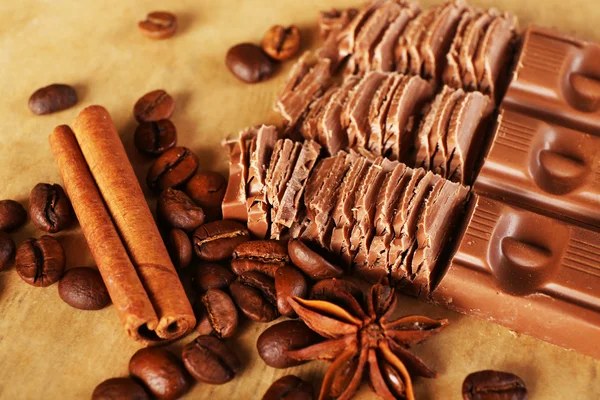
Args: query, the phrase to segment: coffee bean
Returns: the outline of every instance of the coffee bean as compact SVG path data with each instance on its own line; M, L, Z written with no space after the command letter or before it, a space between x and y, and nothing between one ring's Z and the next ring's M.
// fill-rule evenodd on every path
M243 243L236 247L233 254L233 258L231 265L233 272L239 275L248 271L257 271L274 278L278 268L287 264L290 262L286 247L277 241L271 240L256 240Z
M30 96L28 104L29 108L34 114L39 115L49 114L66 109L76 104L78 100L76 92L71 86L64 84L51 84L51 85L38 89Z
M488 370L485 370L472 373L464 379L462 390L464 400L526 400L528 396L525 384L521 378L511 373Z
M260 356L267 365L276 368L287 368L303 364L307 361L298 361L287 356L285 351L300 349L318 343L324 339L308 327L304 322L297 320L287 320L271 326L264 331L259 337L257 341L257 349Z
M176 269L184 269L190 265L192 257L192 249L191 242L186 232L180 229L173 229L168 233L167 243L167 247L172 261Z
M194 249L199 258L204 261L217 261L229 259L232 257L234 249L239 245L249 240L249 232L247 228L239 222L231 220L220 220L207 223L201 226L194 232L193 237Z
M250 43L243 43L234 46L227 51L226 60L226 64L229 70L240 80L247 83L254 83L262 81L270 77L274 71L274 66L272 62L260 47Z
M161 89L149 92L144 95L135 103L133 112L136 120L141 123L146 122L157 121L170 118L174 109L174 99L165 91Z
M2 200L0 203L0 231L12 231L17 229L22 226L25 222L27 217L27 213L24 207L19 203L13 200Z
M198 167L198 160L195 154L185 147L175 147L168 150L159 157L151 166L147 176L147 183L150 189L156 192L161 191L167 188L174 187L184 184L196 171Z
M221 174L210 171L198 172L186 183L184 191L197 204L203 208L209 221L217 220L222 218L222 203L227 187L227 180Z
M187 232L192 232L204 223L205 216L202 208L197 206L183 191L168 188L161 192L157 202L157 216L159 221L170 228L174 228L181 229Z
M280 378L274 382L263 396L262 400L313 400L314 389L311 384L294 375L287 375Z
M4 232L0 231L0 271L7 269L12 262L14 258L16 249L15 244L11 236Z
M322 300L330 302L339 306L347 310L351 313L356 315L360 315L363 313L361 305L364 304L363 299L363 292L358 286L348 281L334 278L320 281L315 284L311 289L309 296L310 300Z
M38 229L51 233L56 233L68 227L73 222L73 214L71 204L62 187L57 184L38 183L32 190L29 199L31 220Z
M230 292L235 303L245 316L256 322L268 322L272 321L278 317L275 284L273 278L255 271L249 271L239 276L237 281L233 282L230 286Z
M64 302L73 307L82 310L98 310L107 306L111 301L109 294L102 278L98 270L87 267L78 267L67 270L59 282L58 287L58 292L60 297Z
M205 308L211 325L216 334L222 338L228 338L233 336L237 330L238 324L238 313L234 303L230 296L226 293L218 289L209 289L202 297L202 302Z
M180 361L171 353L163 348L143 348L137 351L132 357L129 364L129 373L143 382L155 398L162 400L173 400L181 397L189 390L190 384L190 380Z
M289 240L288 249L291 262L299 268L311 278L315 280L319 280L333 278L339 278L345 273L339 266L333 265L303 242L297 239Z
M200 264L196 270L194 278L195 289L200 293L204 293L211 289L227 289L229 286L236 278L235 274L227 268L221 265L213 263L203 263L205 264Z
M27 283L33 286L44 287L51 285L59 280L64 270L65 262L65 254L62 246L57 240L50 236L45 235L38 239L31 238L22 243L17 249L16 258L16 270L20 277Z
M265 53L269 55L272 58L280 61L288 59L296 55L300 47L300 33L298 28L293 25L286 28L280 25L275 25L267 31L262 40L261 45Z
M177 132L173 123L167 119L161 119L163 120L148 122L144 122L138 125L134 134L134 142L137 149L142 153L153 156L159 155L172 148L177 144Z
M277 298L277 308L280 314L288 317L292 317L296 314L288 302L288 298L296 296L296 297L305 298L307 294L307 283L303 274L297 269L291 266L283 266L276 271L275 278L275 286Z
M211 384L223 384L232 380L240 369L240 362L236 354L229 348L225 344L222 340L212 336L200 336L183 348L182 358L185 366L189 373L197 380Z
M127 377L123 377L119 378L113 378L106 380L98 385L95 389L92 395L92 400L150 400L150 397L141 385L131 378Z
M153 39L164 39L173 36L177 29L177 23L176 16L172 13L161 11L156 11L148 14L145 21L138 21L138 26L141 32L147 37Z
M198 334L203 335L217 335L212 325L206 308L202 302L200 297L196 301L193 307L194 312L196 317L197 324L195 329Z

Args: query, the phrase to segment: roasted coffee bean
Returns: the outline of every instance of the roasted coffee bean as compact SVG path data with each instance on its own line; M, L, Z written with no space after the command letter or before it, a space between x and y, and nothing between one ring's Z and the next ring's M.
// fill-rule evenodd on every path
M161 192L157 202L157 216L160 222L171 228L181 229L187 232L192 232L204 223L205 216L202 208L196 205L183 191L168 188Z
M30 205L30 213L31 219L38 229L51 233L56 233L69 226L73 219L73 213L71 204L62 187L57 184L38 183L32 190L29 197Z
M49 114L69 108L76 104L78 100L76 92L71 86L64 84L51 84L51 85L38 89L30 96L28 104L29 108L34 114L39 115Z
M222 203L227 187L227 180L221 174L210 171L198 172L186 183L184 191L193 201L204 209L207 219L211 221L221 219L222 217Z
M257 322L268 322L272 321L278 317L275 284L273 278L259 272L253 271L249 271L239 276L237 281L233 282L230 286L230 292L235 303L242 312L250 319Z
M238 275L248 271L257 271L274 278L276 270L280 267L289 263L289 259L286 247L279 242L274 240L254 240L241 244L235 248L231 265L233 271Z
M195 251L201 260L206 261L217 261L229 259L233 256L234 249L242 243L248 241L250 237L248 229L240 223L232 220L220 220L207 223L201 226L194 232L193 241Z
M228 338L233 336L237 330L238 324L238 313L235 305L231 297L224 291L217 289L210 289L202 296L201 300L205 308L211 325L216 334L222 338Z
M173 123L167 119L162 119L162 120L150 122L142 122L136 129L134 136L134 141L136 148L141 152L153 156L159 155L172 148L177 144L177 132Z
M87 267L78 267L67 270L59 282L58 287L58 292L60 297L64 302L73 307L82 310L98 310L107 306L111 301L109 294L102 278L98 270Z
M223 384L232 380L240 369L240 362L236 354L221 340L212 336L200 336L183 348L182 358L185 366L189 373L197 380L211 384Z
M254 83L262 81L270 77L274 71L274 67L273 63L260 47L250 43L241 43L229 49L226 56L226 64L229 70L240 80L247 83Z
M274 59L280 61L288 59L296 55L300 47L300 33L298 28L293 25L286 28L280 25L275 25L268 30L262 40L261 45L265 53Z
M92 395L92 400L150 400L150 397L141 385L131 378L127 377L122 377L120 378L111 378L99 384L95 389Z
M0 231L0 271L7 269L12 262L15 256L16 249L15 244L11 236L4 232Z
M257 341L257 348L260 356L268 366L276 368L287 368L300 365L306 363L306 361L298 361L287 356L286 352L290 350L296 350L318 343L324 339L308 327L304 322L297 320L287 320L271 326L264 331L259 337Z
M144 95L135 103L133 112L136 120L141 123L144 122L158 121L170 118L173 112L175 103L174 100L165 90L160 89L149 92Z
M27 213L24 207L19 203L13 200L2 200L0 203L0 231L12 231L17 229L22 226L25 222L27 217Z
M192 247L191 242L187 233L180 229L173 229L168 233L167 246L172 262L177 269L182 269L187 267L190 265L192 257Z
M277 380L272 384L264 395L262 400L313 400L314 389L313 386L309 383L294 375L286 375Z
M190 380L181 362L171 353L165 349L153 347L154 348L143 348L137 351L132 357L129 364L129 373L143 382L153 396L160 400L173 400L182 397L190 388Z
M311 278L315 280L319 280L333 278L340 278L345 272L338 266L333 265L303 242L297 239L289 240L288 247L289 256L293 264L299 268Z
M196 299L193 308L197 323L195 328L197 333L201 335L217 335L212 325L206 308L202 302L202 298L201 296Z
M33 286L44 287L51 285L59 280L63 273L65 265L65 254L62 246L57 240L50 236L45 235L37 239L31 238L22 243L17 249L16 258L16 270L20 277L27 283Z
M204 263L197 266L194 278L195 289L200 293L204 293L211 289L219 289L224 290L228 288L229 286L236 278L235 274L227 268L221 265L213 263Z
M322 300L330 302L339 306L347 310L356 315L361 315L363 312L361 306L363 303L363 292L357 285L345 280L333 278L317 282L311 289L309 296L310 300Z
M527 400L527 390L524 381L519 377L511 373L488 370L484 370L472 373L464 379L462 390L464 400Z
M145 21L138 21L138 26L141 32L147 37L153 39L165 39L173 36L177 29L177 20L175 15L171 13L163 11L156 11L148 14Z
M156 192L161 191L167 188L175 187L184 184L196 171L198 167L198 160L195 154L185 147L174 147L163 153L151 166L147 176L147 183L150 189Z
M303 274L297 269L291 266L283 266L276 271L275 278L275 286L277 298L277 308L280 314L289 317L295 316L295 312L288 302L288 298L296 296L296 297L305 298L307 294L307 283Z

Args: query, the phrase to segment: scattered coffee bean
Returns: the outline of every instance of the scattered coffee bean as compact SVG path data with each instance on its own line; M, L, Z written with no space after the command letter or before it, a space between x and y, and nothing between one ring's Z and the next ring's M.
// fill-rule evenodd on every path
M99 384L95 389L92 395L92 400L150 400L150 397L141 385L131 378L127 377L121 377L119 378L111 378Z
M219 289L223 290L228 288L229 286L236 278L235 274L227 268L221 265L213 263L203 263L205 264L200 264L196 270L194 278L195 289L200 293L204 293L211 289Z
M278 268L289 263L290 259L288 255L286 247L279 242L274 240L255 240L243 243L236 247L233 253L233 258L231 265L233 272L239 275L248 271L257 271L274 278Z
M249 271L239 276L237 281L233 282L230 286L230 292L235 303L242 312L250 319L256 322L268 322L272 321L278 317L275 284L273 278L259 272L253 271Z
M315 280L319 280L333 278L340 278L345 272L338 266L333 265L303 242L297 239L289 240L288 247L289 256L293 264L299 268L311 278Z
M174 100L165 90L159 89L150 92L141 97L135 104L133 113L136 120L141 123L146 122L157 121L170 118L174 109Z
M142 153L154 156L159 155L172 148L177 144L177 132L173 123L167 119L161 119L163 120L148 122L144 122L138 125L134 134L134 142L137 149Z
M488 370L485 370L472 373L464 379L462 390L464 400L502 400L506 399L517 400L526 400L528 396L525 384L521 378L511 373Z
M297 320L287 320L271 326L264 331L259 337L257 341L257 347L259 355L267 365L276 368L287 368L303 364L307 361L298 361L287 356L285 351L300 349L317 343L323 340L323 338L310 329L304 322Z
M355 315L362 315L363 311L361 305L363 302L363 292L358 286L348 281L334 278L320 281L315 284L311 289L309 296L310 300L324 300L335 304L349 311Z
M138 26L141 32L147 37L153 39L165 39L173 36L177 29L177 21L175 15L171 13L162 11L155 11L147 14L146 20L138 22Z
M27 217L27 213L24 207L19 203L13 200L2 200L0 203L0 231L12 231L17 229L22 226L25 222Z
M76 104L78 100L76 92L71 86L64 84L51 84L51 85L38 89L30 96L28 104L29 107L32 112L37 115L42 115L64 110Z
M0 231L0 271L7 269L12 262L14 258L16 250L15 244L11 236L4 232Z
M296 296L296 297L305 298L307 294L307 283L303 274L297 269L291 266L283 266L276 271L275 278L275 286L277 298L277 308L280 314L289 317L295 316L295 312L288 302L288 298Z
M129 364L129 371L131 375L142 381L149 390L153 396L160 400L173 400L181 397L189 390L190 382L186 372L181 363L172 353L163 348L143 348L137 351L132 357Z
M262 81L270 77L274 71L274 66L272 62L260 47L250 43L243 43L234 46L228 50L226 57L226 64L229 70L240 80L247 83L254 83Z
M202 208L196 205L183 191L168 188L161 192L157 202L157 217L160 222L171 228L181 229L187 232L192 232L204 223L205 216Z
M29 197L30 207L30 215L32 221L38 229L51 233L56 233L68 227L71 223L73 219L72 207L69 199L60 185L54 184L38 183L32 190Z
M193 237L194 249L199 258L204 261L219 261L229 259L232 257L235 248L239 245L249 240L249 232L247 228L239 222L231 220L220 220L207 223L201 226L194 232Z
M272 384L264 395L262 400L313 400L314 389L313 386L309 383L294 375L286 375L277 380Z
M16 270L20 277L27 283L33 286L42 287L46 287L58 281L63 273L65 265L65 254L62 246L57 240L50 236L45 235L37 239L31 238L22 243L17 249L16 258Z
M183 348L182 358L185 366L189 373L197 380L211 384L223 384L232 380L240 369L240 362L236 354L230 349L225 344L222 340L212 336L200 336Z
M161 191L167 188L174 187L184 184L196 171L198 167L198 160L195 154L185 147L175 147L166 151L158 158L155 161L150 168L147 177L147 183L150 189L156 192Z
M186 183L184 191L197 204L202 207L209 221L217 220L222 218L222 211L221 206L227 187L227 181L221 174L210 171L198 172Z
M191 242L186 232L180 229L173 229L169 232L167 246L172 261L176 269L182 269L187 267L190 265L192 258L192 249Z
M266 33L262 40L261 45L265 53L274 59L280 61L288 59L296 55L300 47L300 33L298 28L293 25L286 28L280 25L273 25Z
M73 307L82 310L98 310L107 306L111 301L109 294L102 278L98 270L87 267L78 267L67 270L59 282L58 287L58 292L60 297L64 302Z
M202 302L204 306L211 325L216 334L221 338L228 338L233 336L237 330L238 324L238 313L235 305L231 297L226 293L218 289L209 289L202 297Z

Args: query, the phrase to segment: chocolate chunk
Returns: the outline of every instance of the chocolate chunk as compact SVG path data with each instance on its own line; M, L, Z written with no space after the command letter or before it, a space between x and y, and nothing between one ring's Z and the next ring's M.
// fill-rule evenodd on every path
M461 71L463 87L467 90L477 90L477 75L475 71L474 60L480 42L485 34L488 26L498 14L494 9L489 12L482 12L472 19L466 28L459 53L459 59Z
M338 35L338 43L339 59L343 59L355 51L355 42L361 30L375 10L383 4L383 0L376 0L378 1L373 1L366 4L353 19Z
M319 141L318 134L318 125L322 117L325 106L329 101L330 99L340 89L337 87L332 87L326 91L324 95L314 100L310 105L307 113L299 127L300 132L305 140L315 140Z
M461 69L460 52L462 44L467 28L476 14L474 10L470 9L466 9L462 14L459 22L449 50L446 55L446 65L443 72L443 82L447 85L454 88L462 88L463 85Z
M341 11L335 8L328 11L320 11L318 19L318 24L320 36L323 38L328 38L332 34L337 34L350 23L359 11L355 8L348 8Z
M256 135L258 128L247 128L239 133L239 140L225 142L230 151L229 172L229 181L222 205L223 219L229 219L240 220L245 222L248 218L246 204L247 199L246 188L246 183L248 176L249 158L249 148L252 140Z
M371 68L377 70L385 72L390 72L395 70L395 55L394 57L395 48L401 34L408 24L410 20L416 16L420 10L417 2L408 2L403 4L396 18L392 21L386 29L381 39L375 48L371 63Z
M390 74L379 87L372 100L370 105L368 119L370 127L370 134L368 142L368 147L373 153L381 155L382 151L382 145L385 129L385 123L393 95L402 79L402 75L396 74Z
M421 71L421 66L423 61L420 54L420 44L427 33L427 27L431 24L435 17L438 6L433 6L422 12L414 19L410 22L401 36L399 41L395 50L396 68L397 72L405 74L420 75Z

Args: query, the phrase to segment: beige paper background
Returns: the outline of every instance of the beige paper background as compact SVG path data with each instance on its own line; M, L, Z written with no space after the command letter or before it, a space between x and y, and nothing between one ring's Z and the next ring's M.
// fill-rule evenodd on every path
M179 131L179 143L197 152L202 168L226 172L226 158L218 143L229 133L253 124L278 121L271 107L292 63L287 62L270 82L246 86L232 77L222 62L229 46L242 41L258 41L271 24L296 24L301 28L306 47L317 46L316 21L318 9L360 5L357 0L241 0L165 1L80 0L66 1L0 0L0 52L0 198L14 198L27 206L29 190L38 182L61 182L46 138L57 124L71 123L82 106L101 103L111 112L139 177L143 180L150 161L137 154L131 142L135 124L131 110L136 99L151 89L164 88L177 99L173 120ZM107 378L126 375L129 357L140 347L127 338L111 306L95 313L75 310L58 299L57 284L45 289L28 286L10 269L0 273L0 399L88 399L96 385ZM434 317L448 317L452 323L448 330L415 349L439 374L438 380L420 380L415 384L419 399L459 399L463 378L472 371L491 368L515 372L526 381L532 399L600 399L600 362L478 320L409 299L401 299L399 313L422 313ZM231 341L243 362L243 370L233 382L219 387L198 383L186 398L207 399L260 398L273 380L291 372L319 384L327 364L316 362L284 371L266 367L255 351L255 340L266 325L245 323L241 333ZM471 2L485 7L494 6L517 13L522 27L532 21L600 41L600 6L595 0L500 0ZM50 116L35 116L26 108L29 95L36 89L56 81L76 86L80 100L76 107ZM136 24L148 11L166 9L178 15L180 28L176 36L166 41L150 41L139 33ZM68 266L94 265L79 227L57 234L66 249ZM13 236L17 242L40 234L30 222ZM375 397L365 385L357 398L366 399ZM170 346L178 353L182 343ZM435 1L421 1L425 7Z

